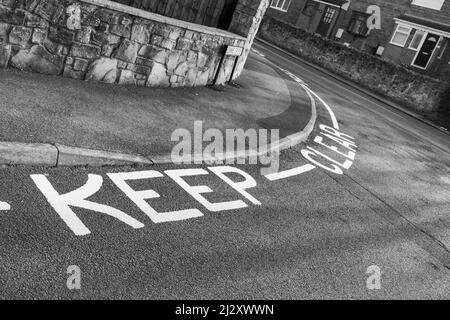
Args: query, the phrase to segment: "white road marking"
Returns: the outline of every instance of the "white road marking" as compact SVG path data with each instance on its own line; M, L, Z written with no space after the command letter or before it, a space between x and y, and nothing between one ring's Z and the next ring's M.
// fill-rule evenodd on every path
M164 171L166 174L195 199L207 209L212 212L217 212L221 211L239 209L247 207L247 205L244 201L240 200L225 202L216 203L212 203L202 196L202 194L207 193L213 192L213 190L207 186L204 185L196 186L189 185L182 177L196 176L203 175L209 175L208 171L201 169L183 169L179 170L170 170Z
M251 176L247 173L235 167L229 166L220 166L218 167L209 167L208 169L214 173L220 178L234 189L245 197L255 205L260 205L262 203L245 191L247 189L253 188L257 186L256 180ZM233 173L238 174L245 178L245 180L240 182L235 182L227 177L224 173Z
M85 199L100 191L103 181L102 175L88 174L88 180L85 185L75 190L65 194L59 194L54 188L45 175L36 174L38 175L29 175L50 204L55 210L61 218L74 233L78 236L82 236L92 233L84 224L76 214L72 211L71 206L105 214L117 219L135 229L144 228L143 224L129 215L119 210L109 206L93 202Z
M325 107L330 115L333 125L334 128L339 130L339 125L335 115L331 108L322 98L309 88L305 81L295 75L289 71L280 67L276 65L276 68L277 67L295 81L306 91L309 92L315 96Z
M261 53L257 50L252 48L251 50L255 53L262 57L265 57L265 55Z
M203 213L197 209L189 209L170 212L158 212L150 206L146 200L161 197L158 193L153 190L136 191L129 186L126 181L131 180L133 181L138 180L164 177L164 175L157 171L142 171L140 172L108 173L109 178L115 183L117 187L143 211L154 223L158 223L178 221L186 220L194 218L202 217Z
M316 168L316 166L309 164L307 164L302 166L280 172L273 173L265 176L268 180L273 181L274 181L287 178L293 176L305 173L310 171Z
M0 211L7 211L11 209L11 207L8 203L0 201Z
M334 128L338 130L339 130L339 125L335 115L330 106L319 96L313 91L309 88L305 86L303 86L305 90L307 90L311 92L325 107L330 115L333 125Z

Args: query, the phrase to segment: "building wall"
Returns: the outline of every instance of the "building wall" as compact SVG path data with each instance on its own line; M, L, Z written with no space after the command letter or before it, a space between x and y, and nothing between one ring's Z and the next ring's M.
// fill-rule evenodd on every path
M411 4L413 0L350 0L349 10L342 9L335 25L328 37L339 42L348 44L353 47L366 52L374 54L379 46L385 47L384 51L383 58L413 68L417 71L438 75L447 74L449 67L447 54L450 50L448 46L441 59L436 59L440 52L436 50L426 71L410 66L417 52L407 48L412 39L414 32L410 34L407 45L403 48L390 44L390 40L395 29L396 24L394 19L405 13L437 22L450 24L450 0L446 0L440 10L435 10ZM316 32L317 26L322 15L323 5L318 3L316 7L316 13L310 17L303 14L302 11L307 0L292 0L291 6L287 13L271 9L268 10L267 15L274 18L310 32ZM353 11L367 12L368 6L375 5L381 8L380 17L381 28L371 30L368 36L358 36L346 31L352 17ZM337 39L336 34L339 28L344 30L341 37ZM441 46L445 45L444 41Z
M378 44L384 45L389 42L391 36L395 26L395 18L405 13L424 18L434 21L448 24L450 21L450 0L446 0L441 10L434 10L417 6L411 4L412 0L351 0L350 9L346 16L342 25L347 26L352 14L351 10L361 11L365 12L369 5L378 5L381 9L381 30L372 30L370 34L367 38L359 37L355 37L346 31L341 41L346 42L351 42L354 47L370 52L374 51Z
M302 14L303 8L307 0L291 0L291 3L289 7L287 12L280 11L280 10L269 7L267 10L266 15L282 21L291 25L301 27L297 23L299 19L301 24L305 19L301 19L307 17Z

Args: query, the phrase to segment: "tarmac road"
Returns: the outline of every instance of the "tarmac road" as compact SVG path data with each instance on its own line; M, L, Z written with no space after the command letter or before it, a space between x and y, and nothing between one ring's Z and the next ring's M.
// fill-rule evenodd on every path
M331 298L335 299L414 298L449 299L450 293L450 140L447 134L364 96L290 57L258 44L255 48L273 62L304 80L314 92L328 104L333 114L317 99L319 118L309 141L281 154L280 169L284 174L269 178L262 176L258 165L241 165L233 166L251 176L228 174L237 183L254 179L257 186L247 185L246 193L237 190L205 166L160 165L147 167L49 168L3 167L0 172L0 200L9 204L11 208L0 212L0 298L67 299L76 298L131 299L290 299ZM146 207L147 215L112 181L110 173L140 172L140 178L151 175L155 177L127 182L135 190L155 190L160 197L146 191L147 203L159 213L190 209L191 211L163 217L184 220L154 223L159 216ZM64 198L49 204L51 188L63 195L82 186L88 181L88 174L92 174L89 190L83 188L72 208L76 218L62 206ZM91 202L106 205L122 211L127 223L106 214L77 208L87 196ZM81 269L81 290L67 289L67 268L74 265ZM379 290L366 285L371 265L381 272ZM182 178L191 186L207 185L213 192L189 188L175 179L177 174L193 174ZM214 208L199 197L200 192L210 203L227 202ZM332 114L337 118L339 130L334 127ZM206 171L187 171L196 168ZM94 184L102 184L98 191Z

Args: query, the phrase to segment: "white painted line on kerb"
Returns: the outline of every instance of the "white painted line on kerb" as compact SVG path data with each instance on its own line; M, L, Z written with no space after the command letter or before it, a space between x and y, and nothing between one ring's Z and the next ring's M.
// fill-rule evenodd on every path
M11 207L8 203L0 201L0 211L7 211L11 209Z
M339 130L339 125L334 113L329 105L319 96L316 93L306 86L303 86L305 90L307 90L311 92L326 108L329 113L331 117L332 122L335 129Z
M265 55L261 53L257 50L252 48L252 51L262 57L265 57Z
M324 100L308 87L308 85L303 80L292 73L291 72L276 65L276 67L277 67L286 74L292 79L300 85L308 94L310 93L314 95L325 107L330 115L333 125L335 129L339 130L339 125L335 115L331 108Z
M288 170L280 172L273 173L265 176L268 180L273 181L274 181L287 178L293 176L305 173L312 170L316 168L315 166L310 164L308 164Z

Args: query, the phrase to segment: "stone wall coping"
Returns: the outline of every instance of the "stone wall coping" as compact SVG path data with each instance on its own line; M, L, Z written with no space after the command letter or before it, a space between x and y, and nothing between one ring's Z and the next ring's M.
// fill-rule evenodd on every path
M247 39L237 34L228 31L210 27L192 23L164 16L115 2L108 0L78 0L83 2L128 14L145 19L162 23L198 32L212 35L217 36L226 37L245 41Z

